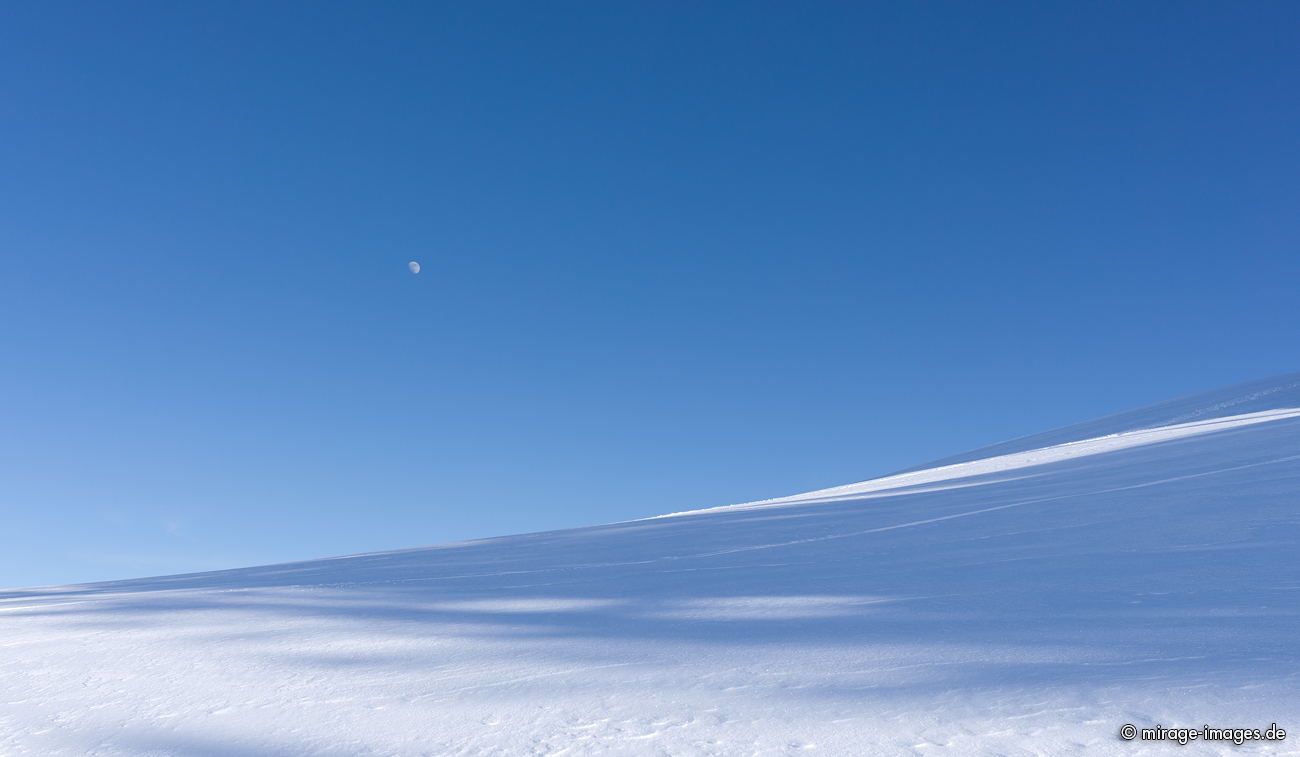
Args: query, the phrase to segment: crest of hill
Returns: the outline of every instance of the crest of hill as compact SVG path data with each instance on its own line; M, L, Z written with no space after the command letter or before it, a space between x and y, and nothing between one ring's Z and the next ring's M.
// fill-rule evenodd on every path
M1005 441L898 471L906 473L1026 451L1132 431L1220 418L1275 409L1300 407L1300 372L1230 386L1187 396L1085 422Z

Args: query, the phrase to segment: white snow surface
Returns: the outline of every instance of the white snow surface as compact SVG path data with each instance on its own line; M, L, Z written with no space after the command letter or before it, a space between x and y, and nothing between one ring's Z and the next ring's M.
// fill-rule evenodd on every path
M228 571L52 588L0 591L0 755L731 754L1300 754L1300 376L1286 376L1003 444L893 476L791 497L610 525ZM1177 744L1119 740L1120 725L1267 728L1273 722L1293 733L1283 742Z

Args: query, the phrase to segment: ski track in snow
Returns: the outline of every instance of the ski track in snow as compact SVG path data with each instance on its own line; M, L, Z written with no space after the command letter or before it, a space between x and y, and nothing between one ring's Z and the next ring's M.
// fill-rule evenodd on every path
M1139 754L1300 753L1300 381L1294 375L1022 439L926 468L796 496L600 526L299 563L78 586L0 591L0 755L731 754ZM1297 733L1281 743L1171 745L1118 740L1120 724L1267 728L1272 722Z

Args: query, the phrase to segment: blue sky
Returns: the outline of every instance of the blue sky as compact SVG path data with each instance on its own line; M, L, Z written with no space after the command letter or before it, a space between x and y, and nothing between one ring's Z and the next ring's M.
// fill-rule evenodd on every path
M1297 370L1300 188L1300 7L1293 3L1002 4L928 3L132 3L9 3L0 14L0 585L23 585L218 568L611 521L848 483L991 442L1230 383Z

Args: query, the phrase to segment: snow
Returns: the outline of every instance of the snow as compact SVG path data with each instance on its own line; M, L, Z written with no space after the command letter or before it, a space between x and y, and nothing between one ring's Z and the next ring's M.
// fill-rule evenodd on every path
M971 478L982 474L997 473L1110 452L1258 423L1300 416L1300 409L1291 408L1262 411L1223 418L1190 422L1160 427L1119 432L1101 437L1063 443L1030 451L996 455L967 462L955 463L882 477L859 483L824 489L791 496L748 503L665 515L656 517L672 517L727 510L851 499L861 500L876 496L886 496L978 484L948 483ZM945 483L942 487L918 488L923 484ZM981 483L997 483L1007 478L984 479Z
M354 755L359 754L1037 754L1300 753L1300 377L1288 376L1023 439L881 479L780 499L608 525L289 564L99 584L0 592L0 754ZM1267 728L1271 722L1298 733L1281 742L1176 745L1118 739L1121 724Z

